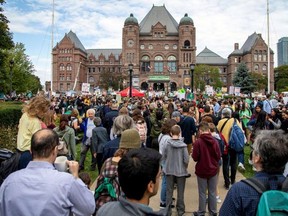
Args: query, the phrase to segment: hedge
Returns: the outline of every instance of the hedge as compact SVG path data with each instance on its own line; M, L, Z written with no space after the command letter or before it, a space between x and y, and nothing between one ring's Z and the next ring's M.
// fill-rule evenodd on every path
M19 119L21 118L22 112L22 108L20 105L19 107L13 108L8 108L0 110L0 123L1 127L16 127L19 123Z

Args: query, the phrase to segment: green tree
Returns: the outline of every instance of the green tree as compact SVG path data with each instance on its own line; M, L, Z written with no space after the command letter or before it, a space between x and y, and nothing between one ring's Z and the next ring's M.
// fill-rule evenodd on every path
M9 24L9 22L5 15L3 13L4 9L3 11L2 5L7 2L4 1L6 0L0 0L0 92L5 90L5 82L7 78L5 73L5 69L6 69L4 66L6 61L8 60L9 62L7 52L4 51L11 49L14 45L12 38L12 34L9 30L8 22Z
M255 88L255 84L254 81L251 76L251 73L249 73L249 69L247 67L245 63L240 63L237 69L236 75L235 76L233 80L233 85L236 87L241 87L241 93L247 94L253 92Z
M251 78L255 84L255 85L254 91L261 91L265 90L266 86L267 88L268 82L267 77L264 75L258 73L260 72L251 72Z
M200 89L200 91L204 91L205 89L205 85L208 85L213 86L214 89L219 88L221 88L223 85L220 79L220 75L219 70L217 67L206 65L196 65L194 72L194 87L198 89Z
M288 91L288 85L287 87L288 79L288 65L283 65L274 69L275 83L275 88L277 92Z
M42 90L42 87L39 78L34 75L34 67L30 59L25 53L25 49L23 43L17 43L13 49L3 51L8 58L4 63L4 77L2 85L4 92L10 92L10 84L12 79L12 90L15 90L17 94L20 93L24 93L28 91L35 93L39 90ZM10 60L14 60L14 64L10 66Z
M100 73L100 88L106 89L106 90L110 88L115 89L113 90L123 89L123 80L128 78L126 77L128 76L122 75L123 74L108 71L108 68L105 68L105 70L101 72Z

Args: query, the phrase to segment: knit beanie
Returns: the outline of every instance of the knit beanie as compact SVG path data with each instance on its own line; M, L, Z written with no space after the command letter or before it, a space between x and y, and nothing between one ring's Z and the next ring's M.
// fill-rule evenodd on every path
M119 148L123 148L132 149L139 148L141 147L140 142L141 144L140 137L140 136L137 130L135 129L127 129L121 133L121 138L119 146Z

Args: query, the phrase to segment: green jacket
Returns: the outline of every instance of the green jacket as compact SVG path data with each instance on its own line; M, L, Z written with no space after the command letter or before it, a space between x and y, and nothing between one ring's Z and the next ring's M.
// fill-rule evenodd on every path
M151 131L150 136L154 138L159 136L161 132L161 128L165 120L169 118L169 113L167 109L163 108L155 108L151 114L150 118L151 122ZM163 113L162 118L159 120L157 120L157 113L161 112L162 111Z

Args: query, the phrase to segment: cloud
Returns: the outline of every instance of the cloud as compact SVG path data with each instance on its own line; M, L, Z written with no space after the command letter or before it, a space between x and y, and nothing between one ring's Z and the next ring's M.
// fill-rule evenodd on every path
M139 23L151 9L153 5L160 6L164 5L177 22L179 22L186 12L193 20L196 28L196 38L197 54L206 47L225 58L233 51L236 41L241 48L248 36L256 32L262 34L263 39L267 42L267 32L266 1L221 0L196 0L192 1L182 0L139 0L135 1L121 0L55 0L55 18L54 41L58 42L71 30L77 34L85 48L122 48L122 29L126 18L132 13L137 18ZM26 35L27 38L32 34L40 38L43 37L51 32L52 14L52 0L15 0L9 1L4 5L4 10L5 14L10 21L9 27L14 34ZM288 18L287 14L288 0L278 0L276 1L270 1L270 46L275 53L274 57L275 63L277 60L277 55L276 44L279 38L287 36L288 28ZM38 72L44 72L43 67L33 61ZM32 41L30 46L34 45L36 41ZM52 47L48 42L46 47Z

